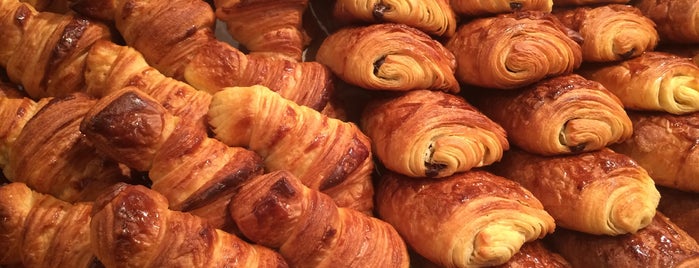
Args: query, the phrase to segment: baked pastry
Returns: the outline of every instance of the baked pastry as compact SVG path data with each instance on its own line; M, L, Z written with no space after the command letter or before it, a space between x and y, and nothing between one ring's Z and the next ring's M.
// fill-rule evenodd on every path
M287 171L275 171L255 178L246 183L233 197L230 204L230 213L242 233L253 242L278 250L292 267L409 267L408 253L404 242L392 226L387 223L352 209L337 207L332 198L318 191L304 186L294 175Z
M521 0L515 1L493 0L450 0L450 4L457 14L463 17L489 17L487 16L503 13L509 13L523 11L531 11L531 10L547 12L551 12L554 0Z
M515 255L506 263L493 268L566 268L573 267L562 256L548 249L542 241L543 240L536 240L525 243Z
M457 33L446 43L446 47L454 53L457 62L456 75L460 82L472 85L489 88L506 89L514 89L528 85L548 77L570 74L582 64L581 46L575 41L583 41L578 34L567 28L550 13L529 11L475 19L463 24L457 29Z
M392 172L384 173L377 187L376 204L379 217L393 225L411 247L418 253L436 264L448 267L463 267L492 266L505 263L516 254L524 243L541 238L555 229L554 221L541 204L530 192L514 182L484 171L477 170L457 174L441 179L427 179L417 180Z
M695 193L681 191L665 187L658 187L662 197L657 210L661 212L680 228L688 233L695 240L699 239L699 221L695 221L699 215L699 194Z
M581 44L583 61L592 62L606 62L630 59L638 56L644 52L654 50L659 40L658 34L655 28L655 23L644 15L636 8L630 5L611 4L599 6L584 6L557 11L553 14L567 27L579 33L585 41Z
M492 168L494 173L517 182L530 191L540 200L546 210L556 221L557 226L591 234L617 235L636 232L649 224L656 212L660 197L653 180L644 169L629 157L605 148L600 150L569 156L554 156L546 157L533 154L514 148L505 154L501 162L495 164Z
M663 111L675 114L681 114L699 111L699 67L689 58L685 58L662 52L646 52L638 57L614 64L608 65L591 66L587 68L581 69L579 73L587 78L601 83L618 97L627 109L638 110L644 110Z
M288 170L310 188L321 191L331 196L340 207L350 207L369 214L373 206L373 189L371 175L373 168L370 139L354 124L327 117L307 107L300 106L283 98L278 94L262 86L233 87L214 94L208 115L209 123L216 138L230 146L243 146L257 153L264 159L265 167L268 171Z
M440 43L420 30L402 24L388 23L383 23L366 26L347 27L334 32L323 41L316 56L317 61L326 65L340 78L346 82L365 89L403 91L421 89L441 90L448 92L459 92L459 85L454 77L455 65L454 56Z
M553 155L570 154L598 150L612 144L620 142L630 137L632 133L632 125L619 99L597 82L588 80L578 75L572 74L546 79L518 91L485 91L472 96L468 99L485 114L504 128L511 143L529 152L544 155Z
M36 9L40 11L45 11L57 13L69 13L70 9L70 0L22 0L22 2L28 3Z
M699 12L699 2L691 0L640 0L631 2L644 13L643 14L653 20L657 25L657 29L663 41L675 43L699 43L699 21L695 18Z
M450 5L449 0L421 0L399 1L388 1L366 0L361 1L347 0L340 0L335 2L332 16L343 24L349 24L359 22L379 23L388 22L408 25L408 26L419 29L431 35L448 37L453 35L457 26L456 16Z
M458 172L467 171L475 167L487 166L500 159L509 146L504 129L477 110L461 97L438 91L414 90L399 96L375 100L368 105L363 114L361 124L362 128L372 141L374 153L384 166L392 171L412 177L446 177Z
M613 3L619 4L623 4L628 3L631 1L629 0L553 0L553 3L556 7L561 6L592 6L596 5L615 4Z
M232 226L226 207L232 194L245 181L263 173L262 159L253 152L239 147L230 147L213 138L208 137L206 131L194 122L187 122L171 114L154 99L137 89L129 87L105 96L86 114L80 126L82 133L102 152L132 168L141 171L147 171L152 184L151 188L168 198L170 209L192 213L206 219L216 228L228 228Z
M3 118L0 121L0 170L5 168L9 162L10 154L9 152L10 148L17 138L26 124L41 108L41 106L46 104L47 100L37 103L21 92L18 87L10 83L0 82L0 118Z
M699 246L696 241L661 213L657 213L650 225L634 234L628 234L616 236L594 235L559 228L551 235L546 238L559 253L575 267L697 267L699 263Z
M39 193L32 190L23 183L12 183L0 186L0 219L0 265L18 265L22 267L89 267L95 261L90 245L90 233L89 226L91 218L92 203L80 203L72 204L59 200L52 196Z
M277 253L265 247L249 244L234 235L215 228L199 217L187 213L169 210L168 201L164 196L143 186L122 184L114 186L110 193L102 195L94 204L90 226L91 248L105 267L288 267L283 258Z
M633 123L633 136L622 143L610 147L617 152L628 155L647 171L657 184L686 191L699 192L699 165L694 164L699 160L699 153L696 149L696 142L699 138L699 113L693 113L685 115L676 115L660 112L637 112L629 111L628 114Z

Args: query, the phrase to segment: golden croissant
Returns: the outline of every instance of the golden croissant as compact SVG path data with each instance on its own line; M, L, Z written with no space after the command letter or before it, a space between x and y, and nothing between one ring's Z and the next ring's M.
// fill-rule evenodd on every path
M542 204L526 189L514 182L484 171L477 170L456 174L446 178L417 180L395 173L389 172L383 175L377 187L376 205L379 217L393 225L411 247L418 253L434 263L447 267L470 267L499 265L506 262L516 254L525 242L532 241L543 237L554 230L554 220L543 208Z
M474 95L470 100L485 114L504 128L508 134L511 143L529 152L544 155L570 154L596 150L622 141L630 137L632 133L631 122L618 98L598 83L573 74L546 79L526 88L514 91L489 91Z
M656 212L660 197L653 180L644 169L629 157L606 148L600 150L568 156L554 156L548 157L540 156L515 149L506 152L502 161L493 166L494 173L519 183L534 194L556 221L557 226L569 229L593 234L616 235L636 232L649 224Z
M415 90L400 96L373 101L365 110L361 125L366 134L371 138L375 154L385 167L395 172L412 177L445 177L457 172L467 171L476 167L487 166L501 159L502 153L510 147L504 129L483 114L460 97L439 91Z
M450 0L450 4L457 14L464 17L486 17L498 14L525 11L536 11L551 12L552 10L554 1L550 0L521 0L517 1L499 0Z
M441 90L448 92L459 92L460 88L454 76L455 66L454 56L440 43L420 30L402 24L388 23L343 28L333 33L322 42L316 56L317 61L328 66L337 76L346 82L366 89L402 91L421 89Z
M262 86L252 87L233 87L214 94L208 117L215 137L230 146L242 146L258 153L264 160L266 169L270 171L281 170L288 170L302 181L306 186L323 192L331 196L339 206L354 208L360 211L369 213L373 205L373 190L371 175L373 166L370 139L354 124L327 117L314 110L296 104L283 98L278 94Z
M657 25L657 29L661 37L661 39L669 43L690 44L696 44L699 40L699 20L696 19L696 15L699 10L699 2L692 0L638 0L631 3L640 9L644 15L653 20Z
M246 183L233 197L230 204L230 213L242 233L248 238L257 243L278 250L292 267L408 267L409 261L406 245L393 227L387 223L352 209L337 207L332 198L318 191L304 186L294 175L287 171L275 171L255 178Z
M447 41L446 47L454 53L457 62L456 75L460 82L481 87L504 89L514 89L532 84L547 77L570 74L582 64L581 46L575 41L582 41L579 35L567 28L557 19L549 13L529 11L475 19L462 24L455 35Z

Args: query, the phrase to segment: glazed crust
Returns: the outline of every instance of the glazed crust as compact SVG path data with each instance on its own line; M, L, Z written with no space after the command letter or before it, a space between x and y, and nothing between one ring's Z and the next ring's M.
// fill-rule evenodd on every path
M644 15L650 18L656 23L658 31L663 41L674 43L695 43L699 42L699 18L697 15L699 11L699 2L691 0L640 0L631 2L642 11Z
M543 240L535 240L524 244L516 254L506 263L502 265L493 268L568 268L573 267L562 256L548 249L542 241Z
M628 3L631 1L629 0L553 0L554 4L556 7L561 6L589 6L609 4L623 4Z
M665 187L660 187L659 190L662 197L658 206L658 210L668 217L670 220L696 240L699 239L699 221L695 220L699 217L699 194L677 190Z
M449 0L452 7L460 16L467 17L483 17L496 14L517 12L522 11L536 11L551 12L554 0L520 0L516 1L502 0Z

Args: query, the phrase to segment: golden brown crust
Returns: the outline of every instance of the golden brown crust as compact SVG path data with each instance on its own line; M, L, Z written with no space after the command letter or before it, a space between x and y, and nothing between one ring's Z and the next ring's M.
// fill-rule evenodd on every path
M689 58L685 58L662 52L646 52L638 57L615 64L607 65L592 66L580 70L580 74L587 78L601 83L618 97L627 109L638 110L664 111L675 114L681 114L699 111L699 67Z
M630 5L610 4L596 7L586 6L557 11L553 13L563 24L580 34L585 41L581 44L583 60L590 62L605 62L629 59L638 56L646 51L652 51L657 45L659 38L654 22L642 14L640 10Z
M581 41L579 35L564 26L552 14L536 11L528 11L483 18L472 20L460 26L455 36L448 40L446 47L455 54L457 63L456 76L463 83L484 87L503 89L513 89L529 85L547 77L569 74L581 65L582 57L580 45L575 41Z
M551 12L554 0L522 0L516 1L494 0L450 0L450 3L455 12L464 17L480 17L499 14L502 13L509 13L523 11L536 11Z
M449 0L434 0L388 1L366 0L362 1L343 0L336 1L332 12L334 18L342 23L347 24L363 21L363 22L378 23L389 22L403 24L419 29L431 35L450 37L454 34L457 24L456 16L449 3Z
M569 154L597 150L629 138L633 132L631 122L617 97L607 90L599 83L585 79L577 75L568 75L543 80L533 85L518 91L487 91L470 99L481 111L504 128L508 134L511 143L529 152L545 155Z
M493 268L568 268L573 267L563 257L547 248L541 240L535 240L524 244L516 254L506 263L502 265Z
M699 42L699 17L696 15L699 14L699 3L692 0L639 0L632 3L641 10L643 14L653 20L657 25L657 29L663 41L671 43L695 43Z
M613 235L635 232L649 224L656 211L660 197L653 180L643 168L630 158L606 148L600 150L568 156L543 157L516 149L506 152L502 161L494 165L492 170L496 174L514 180L529 190L541 201L545 208L555 219L558 226L587 233Z
M695 220L699 218L699 194L695 193L681 191L665 187L658 187L662 197L657 210L661 212L670 219L670 220L696 240L699 239L699 221Z
M696 149L696 143L699 138L699 113L693 113L685 115L673 115L665 113L633 112L629 111L629 116L633 123L633 136L624 142L610 147L615 151L628 155L646 170L658 185L689 191L699 192L699 165L694 164L699 160L699 153Z
M95 202L90 230L92 246L96 255L106 267L288 267L280 255L269 249L259 246L249 244L234 235L214 228L204 220L191 214L169 210L167 198L145 187L122 184L103 196Z
M615 4L613 3L620 4L625 4L630 2L630 0L553 0L554 4L556 7L561 6L592 6L596 5Z
M547 238L555 249L575 267L696 267L699 263L699 246L695 240L673 223L661 213L657 213L650 225L634 234L614 236L592 235L560 228Z
M38 103L30 99L14 85L0 82L0 165L0 169L4 169L9 162L10 154L9 150L19 135L26 124L42 106L46 101Z
M328 196L305 186L292 174L287 171L275 171L256 178L246 183L232 199L230 207L231 213L242 233L255 242L278 250L292 267L408 267L409 262L406 245L392 226L382 221L351 209L337 207L332 199Z
M368 106L362 117L362 128L372 141L374 151L379 160L390 170L412 177L445 177L457 172L467 171L475 167L486 166L501 159L503 151L510 149L504 129L481 113L460 97L443 92L424 90L415 90L400 96L375 101Z
M503 264L513 256L525 242L540 238L554 230L554 221L541 204L531 193L516 183L501 177L482 171L469 171L441 179L428 179L416 180L394 173L387 173L382 177L378 187L376 199L379 216L394 226L412 248L421 255L435 263L449 267L463 267L495 265Z
M350 207L367 213L371 212L373 190L371 175L373 168L370 139L354 124L327 117L316 111L284 99L278 94L262 86L228 88L215 94L208 115L209 121L216 138L231 146L243 146L257 153L264 159L267 170L273 171L285 169L291 172L310 188L321 191L329 195L342 207Z
M392 23L383 23L367 26L347 27L334 32L323 41L316 56L317 61L326 65L340 78L349 83L366 89L403 91L419 89L429 89L450 92L459 92L460 88L454 76L455 63L454 56L440 43L421 31L405 25Z

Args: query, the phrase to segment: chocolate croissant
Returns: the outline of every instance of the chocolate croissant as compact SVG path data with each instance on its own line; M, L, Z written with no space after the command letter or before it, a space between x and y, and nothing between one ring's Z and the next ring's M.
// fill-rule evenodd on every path
M230 205L230 213L243 234L254 242L278 250L292 267L409 267L409 260L406 245L393 227L387 223L352 209L337 207L332 198L318 191L304 186L294 175L287 171L275 171L255 178L244 185L233 198Z
M515 149L506 152L501 162L495 164L492 168L494 173L517 182L530 191L540 200L546 210L556 221L557 226L586 233L595 234L616 235L635 232L649 224L656 212L660 197L653 180L644 169L629 157L606 148L600 150L568 156L556 156L548 157L540 156Z
M326 65L340 78L346 82L366 89L402 91L421 89L441 90L448 92L459 92L459 85L454 76L455 66L454 55L440 43L421 31L402 24L384 23L367 26L343 28L333 33L324 40L320 46L316 57L317 61Z
M302 181L306 186L323 192L331 196L339 206L354 208L360 211L369 213L373 205L373 188L371 178L373 167L370 139L362 133L356 125L327 117L307 107L300 106L283 98L278 94L262 86L228 88L214 95L208 114L209 121L216 138L231 146L243 146L258 153L264 160L267 171L288 170Z
M699 22L696 18L696 15L699 10L699 2L691 0L640 0L631 2L642 11L644 15L648 17L656 23L658 31L662 40L671 43L695 43L699 42Z
M228 32L237 41L252 53L266 53L286 57L298 61L302 60L303 50L310 40L302 25L303 15L308 5L308 0L258 0L252 1L230 0L213 0L216 8L216 17L226 23Z
M251 151L238 147L229 147L217 140L208 137L206 131L193 122L186 122L171 114L154 99L137 89L129 87L103 97L85 116L80 126L82 133L101 151L118 161L134 169L147 172L152 184L151 188L167 197L170 209L189 212L207 219L215 228L230 228L232 223L226 212L226 207L234 191L245 181L263 173L262 159Z
M169 210L167 199L158 193L143 186L122 184L114 187L113 191L100 197L95 203L92 212L93 216L90 226L91 245L97 257L107 267L288 267L283 258L277 253L265 247L249 244L234 235L215 228L199 217L187 213Z
M362 117L362 128L372 141L375 154L385 167L395 172L412 177L445 177L457 172L467 171L475 167L487 166L500 159L509 146L504 129L483 114L460 97L443 92L424 90L416 90L397 97L377 100L369 104Z
M657 213L651 224L635 233L616 236L594 235L569 230L562 228L557 229L554 233L546 238L559 253L575 267L697 267L699 263L699 246L696 241L661 213Z
M618 97L627 109L638 110L664 111L675 114L681 114L699 111L699 67L689 58L685 58L662 52L645 52L641 56L615 64L596 66L592 66L580 70L580 74L587 78L601 83Z
M90 246L90 233L89 226L91 218L92 203L80 203L72 204L59 200L52 196L39 193L32 190L24 183L12 183L0 186L0 231L0 265L19 265L19 267L80 267L87 268L96 262Z
M632 158L647 171L657 184L686 191L699 192L699 165L694 164L699 160L699 153L696 149L696 143L699 138L699 113L693 113L685 115L675 115L659 112L637 112L629 111L628 115L633 123L633 136L622 143L616 144L610 147L617 152L625 154Z
M604 62L624 60L636 57L646 51L654 50L659 40L658 34L655 28L655 23L644 15L636 8L629 5L612 4L595 7L585 6L558 11L553 14L567 27L579 33L585 41L581 44L583 60L589 62Z
M505 263L518 251L525 242L532 241L543 237L554 230L554 221L541 204L529 191L514 182L487 172L478 170L461 173L440 179L427 179L417 180L395 173L390 172L383 175L377 187L376 204L379 217L393 225L411 247L418 253L436 264L448 267L464 267L491 266Z
M402 24L419 29L431 35L448 37L454 34L457 24L456 16L449 3L449 0L432 0L388 1L366 0L361 1L347 0L340 0L335 2L333 13L334 18L342 23L347 24L358 22L380 23L387 22Z
M529 152L544 155L570 154L597 150L629 138L633 132L631 122L619 100L599 83L585 79L577 74L546 79L535 84L517 91L489 91L474 95L469 100L485 114L504 128L511 143Z
M699 239L699 221L695 220L699 217L699 194L677 190L665 187L658 187L662 197L659 204L658 209L674 223L689 235L696 240Z
M456 75L460 82L481 87L503 89L513 89L529 85L547 77L569 74L581 65L582 61L581 47L573 38L580 42L580 36L564 26L559 20L549 13L530 11L475 19L464 24L459 27L456 34L446 43L446 47L454 53L457 62Z
M457 14L464 17L486 17L502 13L509 13L523 11L536 11L551 12L554 0L520 0L516 1L494 0L450 0L450 4Z

